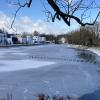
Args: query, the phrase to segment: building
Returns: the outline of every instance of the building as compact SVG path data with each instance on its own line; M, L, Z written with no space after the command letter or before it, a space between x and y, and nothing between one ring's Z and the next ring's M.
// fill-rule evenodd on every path
M33 36L33 43L40 43L40 37L38 36Z
M27 44L27 39L26 34L24 34L20 37L22 37L22 44ZM21 41L21 38L20 39Z
M66 38L63 37L60 39L61 43L64 43L62 44L66 43Z
M0 45L6 45L7 43L7 34L3 33L0 33Z
M41 43L45 43L46 41L46 37L42 37L44 36L40 37L40 41Z
M16 36L18 40L18 44L22 44L22 35L20 34L16 34Z
M31 35L27 35L29 36L26 36L27 40L27 44L33 44L33 37Z
M7 43L10 44L18 44L18 39L16 35L17 34L7 34Z
M44 37L37 36L33 36L33 43L42 43L46 42L46 38Z
M7 41L8 45L11 44L13 44L12 39L13 38L7 38Z
M13 38L12 36L12 40L13 44L18 44L18 39L15 35Z
M8 34L0 33L0 45L7 45L20 44L30 44L28 45L33 44L47 43L46 42L46 37L41 36L37 35L34 36L30 34Z

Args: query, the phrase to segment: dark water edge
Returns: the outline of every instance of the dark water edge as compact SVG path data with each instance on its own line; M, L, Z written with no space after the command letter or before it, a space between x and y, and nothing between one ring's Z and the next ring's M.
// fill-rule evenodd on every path
M94 93L89 93L82 96L77 100L100 100L100 87L99 89L93 92ZM86 58L89 58L91 60L92 57L92 60L98 61L97 60L96 58L100 59L100 57L96 54L90 51L86 50L84 51L86 52L93 55L94 56L90 56L91 58L87 57L86 55ZM100 66L100 62L98 62L98 66ZM85 58L84 55L79 55L82 56L84 58ZM99 59L99 61L100 61L100 60Z

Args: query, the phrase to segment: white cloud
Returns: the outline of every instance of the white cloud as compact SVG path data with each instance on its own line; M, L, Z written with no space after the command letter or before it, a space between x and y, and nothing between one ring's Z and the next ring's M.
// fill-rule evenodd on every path
M15 31L11 29L11 24L13 17L9 16L8 16L4 13L1 11L0 12L0 29L4 29L10 33L13 33Z
M57 23L53 23L47 22L40 20L34 21L27 16L23 16L25 17L21 17L17 19L16 20L13 26L15 29L16 27L16 29L18 33L25 32L34 32L36 30L40 32L41 33L48 33L46 34L51 33L57 34L64 33L66 32L66 29L62 23L62 25ZM13 17L11 16L9 16L4 13L0 11L0 28L4 28L5 29L9 32L11 32L9 33L13 32L12 28L11 30L10 27Z

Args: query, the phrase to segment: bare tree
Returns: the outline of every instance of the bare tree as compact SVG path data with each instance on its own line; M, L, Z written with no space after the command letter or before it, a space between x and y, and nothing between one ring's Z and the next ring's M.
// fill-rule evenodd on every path
M47 9L49 8L45 7L45 3L44 6L46 10L46 14L48 14L48 19L49 17L52 21L53 23L57 18L60 22L61 18L69 27L71 24L71 20L74 20L82 26L90 25L94 25L97 20L99 19L100 13L100 2L99 4L98 0L42 0L43 2L46 1L51 7L54 11L48 10ZM17 3L13 5L17 5L18 7L18 9L16 10L14 18L11 26L12 26L15 20L16 16L18 12L21 8L26 7L30 8L32 4L32 1L35 1L33 0L25 0L23 4L21 4L20 0L17 0Z
M100 6L98 6L96 0L47 0L51 7L54 9L55 13L53 17L53 19L58 18L60 21L61 19L62 18L67 25L70 26L70 23L72 19L76 20L79 24L83 26L88 25L94 25L98 18L99 18L100 12ZM94 9L95 12L97 8L98 9L97 13L93 21L91 22L83 22L86 21L87 18L90 18L90 20L92 16L91 12L92 14Z
M86 26L85 28L91 32L95 33L96 37L99 38L100 32L100 22L97 22L97 20L93 26Z

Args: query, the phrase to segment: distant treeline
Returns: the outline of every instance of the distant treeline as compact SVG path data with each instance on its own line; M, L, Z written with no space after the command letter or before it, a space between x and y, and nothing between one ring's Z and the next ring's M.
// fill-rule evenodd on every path
M68 43L75 44L84 45L89 46L96 45L94 46L99 45L100 39L98 35L93 31L87 30L89 29L81 28L83 29L79 29L71 32L67 35Z
M65 34L56 35L56 36L52 34L47 35L45 34L40 34L42 35L47 38L45 39L47 40L55 43L59 43L59 41L61 38L65 38L66 42L66 43L73 44L83 45L90 46L95 45L93 46L99 45L100 41L100 38L98 34L97 34L93 31L83 28L82 29L78 29Z

